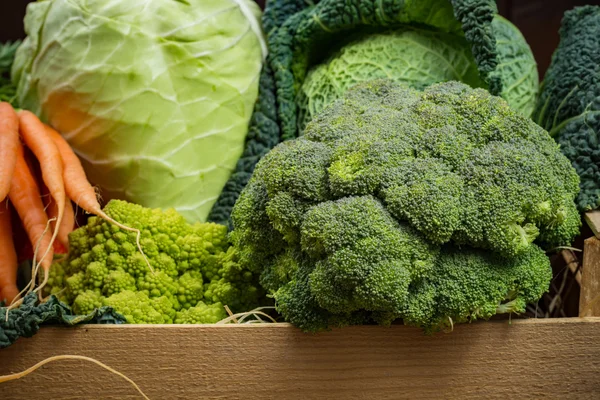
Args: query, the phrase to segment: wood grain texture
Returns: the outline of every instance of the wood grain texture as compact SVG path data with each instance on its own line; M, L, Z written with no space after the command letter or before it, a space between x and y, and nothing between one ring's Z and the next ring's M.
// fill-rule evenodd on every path
M580 308L580 316L589 316L600 317L600 240L595 237L592 237L585 240L584 245L582 281L579 310Z
M49 356L60 354L75 354L93 357L127 375L152 399L405 399L425 398L448 399L542 399L597 399L600 392L600 318L565 318L512 321L499 321L457 326L452 333L425 336L417 329L397 325L390 328L369 326L346 328L316 335L305 334L287 324L205 326L84 326L72 329L52 327L42 329L39 334L0 351L0 374L19 372ZM4 400L29 399L137 399L141 397L128 383L93 364L80 361L62 361L43 367L25 378L0 385L0 397Z
M585 213L584 216L587 224L590 228L596 237L600 239L600 210L595 210Z

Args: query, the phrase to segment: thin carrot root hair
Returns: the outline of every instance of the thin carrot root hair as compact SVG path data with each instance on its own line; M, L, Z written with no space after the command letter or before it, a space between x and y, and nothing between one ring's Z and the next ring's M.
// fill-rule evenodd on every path
M64 200L63 203L63 208L59 205L59 209L57 218L53 218L48 220L48 224L45 233L53 221L57 222L48 246L38 262L36 263L37 259L35 256L37 254L40 244L39 240L36 246L34 253L34 264L35 262L34 270L31 281L33 284L31 287L35 293L39 293L41 300L41 294L40 290L46 285L49 279L49 270L51 266L51 262L46 267L43 263L48 255L54 248L54 243L58 237L59 227L62 221L64 213ZM44 278L41 284L35 289L35 280L40 266L42 266L44 273ZM59 203L57 200L57 205Z
M57 251L63 255L67 253L69 248L68 235L72 231L75 224L75 214L73 208L72 201L67 198L65 202L64 214L60 225L51 224L51 229L58 229L58 234L57 239L54 244L54 257L57 258ZM48 218L53 219L53 222L57 220L58 214L58 206L50 194L46 185L41 184L41 195Z
M23 295L28 294L33 290L35 286L35 282L39 269L40 263L35 262L40 245L42 240L50 228L51 220L49 220L42 234L36 243L34 251L34 261L32 267L32 276L30 281L19 293L13 300L9 305L6 310L6 320L8 320L8 312L13 309L21 305L23 301ZM50 269L45 269L48 271Z
M136 390L144 399L149 400L149 398L133 380L122 373L101 362L100 361L90 357L79 355L58 355L56 356L48 357L29 368L21 372L2 376L0 376L0 383L3 383L23 378L45 365L54 361L71 360L79 360L93 363L114 374L120 377L132 385Z
M32 275L30 283L31 285L28 294L32 291L39 294L40 299L42 299L40 290L45 286L49 279L49 271L51 264L47 266L42 265L50 250L53 250L54 241L56 238L58 231L58 228L56 228L48 247L41 258L40 256L40 261L36 263L38 251L41 244L41 239L37 241L34 251L34 264L32 270ZM37 278L40 266L42 266L44 270L44 278L42 283L36 289L35 284L36 278ZM52 222L57 221L59 218L52 218L48 220L46 227L42 236L43 237L49 229L51 229ZM58 222L56 225L58 226Z
M40 290L44 288L49 279L49 270L51 266L51 262L47 265L43 265L46 258L54 248L54 243L57 239L59 230L64 214L64 207L65 201L64 197L62 203L57 199L54 199L58 208L58 214L56 218L49 219L44 233L45 234L52 224L52 222L56 222L48 247L45 250L42 256L38 260L37 255L41 243L39 240L34 251L34 264L32 276L30 284L32 284L28 293L32 291L35 293L39 293L40 299L42 298ZM44 269L44 278L41 284L35 287L35 282L40 266Z
M103 200L101 192L101 189L97 186L92 186L92 187L94 190L96 197L97 201L102 204Z

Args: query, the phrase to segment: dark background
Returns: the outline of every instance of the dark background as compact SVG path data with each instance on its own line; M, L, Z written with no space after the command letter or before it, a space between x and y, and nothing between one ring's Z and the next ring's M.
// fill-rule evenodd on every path
M600 5L600 0L497 0L500 13L519 27L534 52L541 78L549 64L552 54L558 43L558 31L564 11L580 5L591 4ZM0 6L2 10L0 14L0 41L15 40L24 36L22 22L26 6L31 0L3 0L4 4ZM256 0L260 5L264 4L264 0Z

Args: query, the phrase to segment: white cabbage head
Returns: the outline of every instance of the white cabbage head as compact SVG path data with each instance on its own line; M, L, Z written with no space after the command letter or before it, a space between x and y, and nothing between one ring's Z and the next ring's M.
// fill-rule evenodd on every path
M18 87L17 100L21 107L32 110L63 134L81 159L90 181L100 187L104 199L119 198L150 207L175 208L191 222L204 220L221 191L243 150L248 125L258 93L259 74L267 51L260 27L260 8L251 0L43 0L29 4L25 21L26 39L18 50L12 72L13 80Z

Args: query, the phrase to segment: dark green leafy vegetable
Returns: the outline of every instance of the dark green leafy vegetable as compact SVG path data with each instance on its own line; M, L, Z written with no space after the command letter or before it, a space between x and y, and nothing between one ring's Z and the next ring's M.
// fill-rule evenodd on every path
M11 80L10 73L16 51L21 42L19 40L14 42L8 42L0 45L0 101L5 101L15 105L16 95L16 89Z
M75 325L84 323L97 324L120 324L125 323L125 318L117 313L111 307L101 307L86 315L75 315L68 306L61 302L53 295L44 303L38 302L37 294L31 293L24 298L23 303L18 308L10 310L6 320L6 308L0 307L0 349L10 346L13 343L20 337L30 337L36 334L42 324L47 323L57 323L67 325Z
M581 178L580 191L577 202L580 211L600 208L600 6L586 6L573 9L565 13L560 32L561 40L553 56L551 64L544 78L541 94L533 117L535 121L550 132L560 144L562 152L568 157Z
M420 89L433 83L451 80L463 80L475 87L485 87L493 94L501 95L513 103L513 107L526 114L530 114L537 92L537 72L531 51L519 31L509 22L499 17L494 0L424 0L411 2L398 0L324 0L314 2L274 0L267 2L263 20L270 52L263 76L259 97L260 101L255 111L262 118L253 119L245 153L225 189L211 211L209 221L227 223L231 208L241 189L245 186L257 160L278 142L297 137L310 118L328 104L341 96L346 88L366 79L391 77ZM350 65L345 65L346 60L340 61L338 72L327 70L341 53L348 55L339 49L350 37L359 41L349 44L360 50L350 55ZM385 48L392 46L397 52L391 51L388 59L384 56L377 60L364 53L365 46L374 48L370 55L386 54ZM374 34L381 36L365 44L359 39L369 38Z

